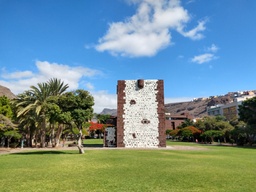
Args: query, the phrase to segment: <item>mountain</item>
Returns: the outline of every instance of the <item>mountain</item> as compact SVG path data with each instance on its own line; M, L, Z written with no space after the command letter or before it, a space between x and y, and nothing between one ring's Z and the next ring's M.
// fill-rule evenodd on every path
M165 104L165 109L166 113L176 114L180 114L184 112L188 112L193 116L196 118L198 117L202 117L207 115L207 107L212 106L214 106L218 104L226 104L232 102L233 100L232 96L225 95L227 96L222 96L206 98L202 98L196 99L192 101L184 102L173 103ZM105 108L101 113L102 114L107 114L111 115L116 116L117 112L117 110L115 109L109 109Z
M9 88L5 87L0 85L0 96L5 96L10 99L12 99L16 97L10 90Z
M104 108L102 112L99 114L102 114L107 115L105 114L113 116L117 116L117 109L110 109Z
M198 117L202 117L207 115L207 107L214 106L220 104L227 104L233 101L233 99L232 97L227 95L228 96L223 96L208 98L204 98L198 99L191 101L187 102L183 102L175 103L165 104L165 110L167 113L176 114L180 114L184 112L188 112L189 113L196 118Z

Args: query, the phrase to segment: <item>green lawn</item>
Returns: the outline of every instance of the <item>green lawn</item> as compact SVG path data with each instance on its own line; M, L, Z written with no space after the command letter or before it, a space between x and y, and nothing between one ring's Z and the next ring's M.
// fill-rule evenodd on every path
M70 192L81 191L116 191L120 192L125 191L164 191L181 192L192 191L213 192L211 191L221 192L256 191L256 149L221 146L203 146L198 144L182 143L191 146L205 148L208 150L133 150L135 149L88 150L82 155L78 154L78 150L72 151L32 151L23 153L0 155L0 191L48 191L66 191ZM84 144L93 144L93 139L91 140L86 140ZM172 143L168 141L168 145L181 145L178 142ZM95 140L95 144L100 144L101 140Z

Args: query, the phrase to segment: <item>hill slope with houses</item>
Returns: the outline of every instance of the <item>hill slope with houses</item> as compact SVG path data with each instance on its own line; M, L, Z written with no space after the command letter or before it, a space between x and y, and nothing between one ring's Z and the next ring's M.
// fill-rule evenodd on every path
M175 115L184 113L188 113L192 115L194 118L198 118L203 117L207 115L207 107L213 106L221 104L227 104L233 102L235 98L249 95L251 96L256 95L256 90L252 90L250 91L230 92L225 95L217 96L213 96L206 98L199 98L192 100L194 101L183 102L171 103L165 104L165 112L168 113ZM105 109L100 113L103 114L109 114L115 116L116 116L117 110L115 109Z
M212 106L219 104L226 104L232 102L233 98L230 96L220 96L218 97L208 98L204 98L196 99L192 101L184 102L173 103L165 104L165 111L166 113L175 114L181 114L185 112L187 112L189 113L196 118L197 117L202 117L206 115L207 115L207 107ZM102 114L107 114L111 115L116 116L117 112L117 110L115 109L109 109L105 108L101 113Z

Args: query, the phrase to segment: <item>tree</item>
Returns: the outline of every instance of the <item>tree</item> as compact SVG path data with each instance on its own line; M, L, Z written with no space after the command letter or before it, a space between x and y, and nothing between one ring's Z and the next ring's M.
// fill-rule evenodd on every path
M182 121L182 124L177 127L180 128L184 128L190 126L194 126L194 124L193 120L189 119L185 119L183 123Z
M37 86L39 87L33 86L31 86L31 90L29 92L29 97L26 97L24 101L21 102L17 104L18 107L24 105L24 103L27 103L24 108L18 108L19 110L17 115L19 117L23 115L25 115L31 111L34 111L37 116L38 121L39 119L39 124L41 139L40 137L41 142L40 147L45 147L46 126L46 115L47 103L47 99L50 95L50 89L47 83L38 83Z
M223 132L218 130L209 130L205 131L202 135L203 138L204 136L207 140L208 137L210 139L210 143L214 142L214 138L223 136Z
M228 138L228 140L230 140L231 134L231 132L234 128L230 123L226 121L221 120L216 122L216 126L218 129L218 130L222 131L223 135L224 142L226 143Z
M48 82L48 84L50 88L51 92L51 96L58 96L64 93L69 87L69 85L68 84L64 84L64 82L59 79L53 78L51 78Z
M9 130L11 131L6 131L4 134L5 137L6 135L7 139L7 146L9 149L9 145L10 143L12 138L19 139L21 138L21 134L18 133L17 130Z
M108 114L98 114L96 115L98 122L98 123L105 124L107 123L107 121L110 117L110 115Z
M175 136L181 136L183 141L187 140L188 141L194 140L193 141L197 138L198 138L201 133L201 131L195 127L193 126L188 126L180 129L172 130L170 133L170 135Z
M1 114L0 115L0 137L2 141L1 142L3 146L5 144L4 137L5 137L9 138L7 137L8 133L7 135L6 133L15 131L16 133L16 125L14 124L13 123L9 118ZM10 141L8 138L8 146L9 148L9 141Z
M0 144L1 142L3 146L5 143L4 138L7 137L3 134L7 131L9 131L13 129L14 125L12 122L13 113L10 100L5 96L0 96ZM9 143L8 144L9 146Z
M9 118L12 118L13 114L10 100L5 96L0 96L0 114L1 114Z
M192 138L194 142L196 138L197 139L201 133L201 131L195 127L193 126L188 126L183 128L179 131L181 131L181 135L190 138L188 137L192 137Z
M59 115L57 119L58 124L58 128L56 133L55 142L55 146L56 148L59 144L60 138L64 131L64 133L70 133L73 131L71 131L72 127L72 120L71 113L69 112L63 112L60 114ZM67 134L64 134L63 137L63 145L65 140L66 135Z
M176 130L171 130L170 135L173 136L177 136L179 133L180 129L174 129Z
M241 103L241 105L239 105L239 110L238 108L239 114L239 120L241 120L247 123L248 124L252 125L256 125L256 97L252 97L254 98L248 99L246 100Z
M247 125L243 127L243 131L245 132L247 139L250 145L252 145L255 140L256 136L256 97L253 97L253 98L243 101L238 110L239 110L239 120L244 121L246 124Z
M56 138L55 129L55 125L57 124L58 118L61 113L61 109L60 108L57 104L53 103L49 103L47 107L47 119L49 120L50 126L49 124L50 129L50 133L49 138L50 136L50 142L52 145L52 147L55 147L57 143L54 141L56 141L55 136Z
M14 109L14 113L13 117L14 117L16 122L18 122L18 126L20 131L22 132L25 137L26 141L26 145L32 147L33 139L36 138L37 138L36 132L38 125L37 120L37 116L34 111L31 110L25 114L23 114L19 116L18 115L17 113L28 105L30 102L29 97L30 99L31 95L28 91L23 92L25 93L19 94L17 96L12 102Z
M192 131L188 129L183 128L183 129L180 130L179 134L183 137L183 141L189 141L190 139L189 138L193 136Z
M228 140L226 139L230 140L231 135L231 131L235 128L227 121L226 121L225 117L221 116L207 116L203 118L203 119L196 122L195 125L197 127L204 133L206 132L208 133L205 134L201 136L204 136L211 139L211 142L213 142L213 139L217 137L222 137L225 143ZM206 131L211 131L209 132ZM217 135L219 136L216 136Z
M18 111L17 116L17 117L26 116L29 112L33 111L34 113L37 117L38 125L40 132L41 147L45 147L46 128L47 122L47 108L49 104L49 100L51 96L58 96L62 94L68 87L68 85L64 85L60 80L52 78L48 82L44 83L38 83L37 86L31 86L29 91L26 91L23 95L20 100L16 100L16 106Z
M82 145L83 128L87 125L85 123L89 121L92 118L93 114L93 110L92 106L94 105L94 100L93 98L88 91L87 91L79 89L77 90L72 92L68 92L64 94L59 98L59 102L62 103L62 107L64 112L70 112L72 120L75 124L79 131L78 138L77 146L80 154L83 154L84 152Z

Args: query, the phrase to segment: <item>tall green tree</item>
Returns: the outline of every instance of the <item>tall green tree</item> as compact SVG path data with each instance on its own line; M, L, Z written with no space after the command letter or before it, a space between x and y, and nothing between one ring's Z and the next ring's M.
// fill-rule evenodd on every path
M68 92L64 94L59 98L59 102L62 103L62 107L64 112L70 112L71 114L72 120L75 124L79 131L78 138L77 146L80 154L83 154L84 152L82 144L83 128L85 127L85 123L92 119L93 114L93 110L92 106L94 105L94 100L93 98L88 91L82 90L80 89L72 92Z
M246 126L243 127L243 130L246 135L248 141L250 145L252 145L256 138L256 97L253 97L253 98L243 101L238 110L239 110L239 120L240 120L246 123Z
M63 110L63 104L65 107L65 99L60 102L59 103L59 98L61 98L61 96L57 97L55 96L51 98L51 102L48 106L48 111L47 113L50 125L51 137L52 146L54 147L58 147L60 143L60 138L63 132L63 131L66 127L71 128L72 121L71 114L69 111L65 112Z
M244 100L240 106L239 104L239 110L238 108L239 114L239 119L245 122L250 125L256 125L256 97L253 97L253 98L245 100L245 102Z
M5 96L0 96L0 114L1 114L9 118L12 118L13 114L12 107L11 108L11 103L10 99L9 99Z

